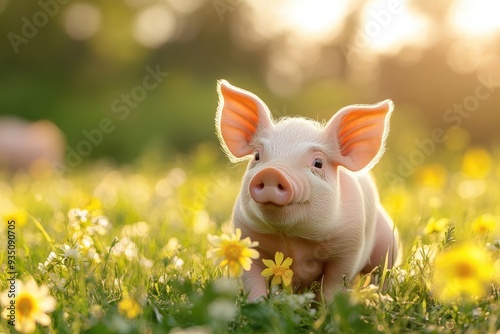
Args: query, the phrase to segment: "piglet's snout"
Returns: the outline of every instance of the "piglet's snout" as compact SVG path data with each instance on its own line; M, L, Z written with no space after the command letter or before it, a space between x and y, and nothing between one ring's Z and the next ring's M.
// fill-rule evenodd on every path
M250 180L249 191L252 198L258 203L264 204L269 203L281 206L289 204L292 200L294 194L292 184L285 174L276 168L269 167L261 170Z

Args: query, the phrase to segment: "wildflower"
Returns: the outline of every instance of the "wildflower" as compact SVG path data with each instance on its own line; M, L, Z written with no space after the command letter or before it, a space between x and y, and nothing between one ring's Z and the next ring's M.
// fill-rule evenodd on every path
M425 187L433 189L438 190L442 189L446 183L447 177L447 172L445 167L439 164L432 164L424 166L417 171L417 179L420 184Z
M463 158L462 165L462 171L469 177L475 179L481 179L485 177L489 174L491 167L492 163L490 154L485 149L481 148L475 148L473 149L469 149L465 154Z
M259 242L252 242L249 237L241 240L241 230L237 227L235 234L230 235L226 234L222 234L221 236L208 235L209 243L216 247L208 252L208 257L214 258L214 262L222 268L228 267L230 276L234 277L238 277L242 275L244 270L247 271L250 269L252 263L252 259L257 259L259 256L259 252L251 248L258 246Z
M90 218L89 211L85 209L83 210L77 208L69 209L68 216L71 226L76 230L80 230L80 224L82 223L86 223L88 222Z
M92 198L87 202L89 203L85 206L85 210L94 214L100 214L102 211L102 203L96 198Z
M284 305L294 311L301 309L307 308L314 299L316 295L312 292L307 292L302 294L282 294L277 297L276 302L280 303L280 304Z
M97 216L99 217L92 218L90 224L86 229L90 236L91 235L97 234L101 235L105 235L108 232L111 227L111 225L109 222L108 218L104 216Z
M57 262L58 261L58 257L56 253L52 251L49 255L47 259L44 263L44 264L39 263L38 266L38 267L42 274L45 274L47 271L47 269L51 269Z
M162 248L161 252L163 256L170 258L176 254L181 247L177 238L173 237L169 239L166 245Z
M269 268L264 269L261 274L262 276L267 277L274 276L271 282L271 286L277 285L283 282L284 287L290 286L293 275L293 271L289 268L293 261L292 258L288 257L284 260L284 254L281 252L276 252L275 257L275 261L268 259L262 259L263 263Z
M424 234L428 235L434 233L439 234L445 232L449 223L449 219L443 218L437 219L433 217L431 217L428 222L424 229Z
M2 203L6 206L0 211L0 221L2 221L3 225L3 226L7 227L9 221L14 221L16 225L20 226L24 226L28 218L28 213L24 210L18 208L9 202L4 203L6 204Z
M497 219L493 216L489 214L483 214L475 219L472 223L472 228L474 233L481 234L486 234L492 231L496 228L497 223Z
M451 300L463 298L479 298L485 295L487 285L492 281L494 274L494 266L488 252L477 246L469 244L466 244L459 247L437 255L435 261L433 280L434 289L440 299L447 300Z
M97 251L97 250L94 246L94 242L92 238L91 237L87 235L83 235L80 239L78 243L78 250L81 254L82 258L86 261L92 261L96 263L100 263L101 261L100 255Z
M139 303L134 299L130 297L124 297L118 304L118 309L119 313L130 319L134 319L135 318L142 313L142 309Z
M80 253L77 246L73 246L73 247L66 244L62 244L64 245L60 246L61 249L64 253L61 255L65 258L71 258L76 260L80 257Z
M185 263L183 259L178 257L179 256L175 256L172 258L172 262L177 269L183 268L182 267L184 264Z
M15 296L15 327L16 331L24 333L31 333L35 331L37 322L43 326L47 326L51 324L51 318L46 314L55 310L56 303L56 299L49 294L49 289L44 285L39 286L32 278L25 283L19 280L16 280ZM9 319L9 310L6 308L11 305L11 299L7 289L0 297L0 301L4 308L1 316L5 319Z
M410 202L409 201L410 196L411 196L406 188L401 186L397 186L389 193L384 198L384 206L388 211L392 215L403 214L408 208Z
M115 244L111 251L112 254L116 256L125 255L125 257L129 260L137 259L139 257L139 253L138 248L135 242L134 242L127 237L122 237L120 241Z

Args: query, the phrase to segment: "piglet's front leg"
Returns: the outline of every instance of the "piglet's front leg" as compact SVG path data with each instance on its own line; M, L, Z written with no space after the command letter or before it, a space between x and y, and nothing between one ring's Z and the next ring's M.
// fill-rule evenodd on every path
M343 280L344 276L349 279L352 274L353 270L353 262L343 259L337 262L327 263L324 268L324 275L322 283L322 290L324 298L329 302L331 301L335 292L341 290L343 286Z
M262 296L263 297L267 295L267 282L265 278L261 274L263 269L258 263L254 263L249 271L246 271L243 275L242 280L243 278L243 283L244 291L249 293L248 300L252 301Z

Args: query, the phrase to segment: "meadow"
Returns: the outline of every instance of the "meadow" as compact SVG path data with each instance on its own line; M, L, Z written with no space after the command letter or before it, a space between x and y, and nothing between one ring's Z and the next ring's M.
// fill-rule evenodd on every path
M374 171L383 203L398 227L404 250L402 265L390 270L376 268L371 275L358 277L335 295L331 303L317 301L314 290L299 294L286 287L284 281L271 287L268 297L250 303L241 288L240 277L230 277L228 270L216 264L210 255L215 246L209 241L223 235L229 238L233 233L230 223L231 211L245 166L231 166L217 146L202 143L189 154L165 156L154 151L146 152L132 164L117 166L105 161L94 162L61 176L42 166L12 175L3 174L0 179L0 286L2 309L0 332L15 332L9 308L13 299L17 308L13 316L19 331L41 333L425 333L496 333L500 327L500 298L499 189L500 166L497 152L476 147L454 152L438 152L403 176L397 174L398 156L388 151ZM11 291L11 272L19 279Z

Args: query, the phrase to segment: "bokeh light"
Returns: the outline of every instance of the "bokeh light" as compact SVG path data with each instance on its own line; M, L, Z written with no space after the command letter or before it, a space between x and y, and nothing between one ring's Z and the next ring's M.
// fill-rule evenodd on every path
M363 28L357 33L365 36L364 37L367 41L366 45L368 49L383 53L396 53L402 49L405 45L425 45L429 36L429 22L424 16L414 11L408 0L400 1L370 0L364 8L362 16Z
M463 74L467 74L474 73L478 67L481 62L482 56L482 49L480 45L475 41L471 39L461 39L453 43L449 50L447 54L447 59L448 63L452 70L458 73Z
M498 19L498 12L500 12L500 3L493 0L455 0L452 5L449 16L449 19L452 26L456 31L457 35L468 35L474 37L487 37L491 34L500 30L500 22Z
M138 13L134 24L133 33L137 41L143 45L150 48L156 48L169 41L174 36L176 28L176 19L167 6L160 4L147 7L143 9Z
M91 37L99 30L101 21L101 10L95 5L87 3L74 3L67 9L65 20L65 26L67 34L72 38L78 40L83 40Z

